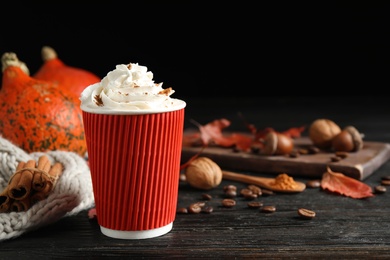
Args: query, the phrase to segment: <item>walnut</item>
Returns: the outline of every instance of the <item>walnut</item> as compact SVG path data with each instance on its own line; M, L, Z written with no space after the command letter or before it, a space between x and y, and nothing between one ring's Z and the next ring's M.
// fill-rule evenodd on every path
M333 121L328 119L322 118L318 119L317 119L310 125L309 130L309 137L314 145L319 148L324 149L329 149L331 146L332 140L335 136L341 132L341 128Z
M214 161L207 157L198 157L188 164L185 170L186 180L192 187L205 190L209 190L216 187L221 183L223 175L220 167Z

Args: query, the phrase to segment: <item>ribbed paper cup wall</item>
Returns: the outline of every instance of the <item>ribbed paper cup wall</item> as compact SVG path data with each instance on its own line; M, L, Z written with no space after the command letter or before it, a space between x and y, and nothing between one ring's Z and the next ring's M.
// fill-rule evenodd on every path
M113 115L88 113L83 111L83 120L88 150L88 158L90 167L98 222L101 227L121 231L139 231L155 229L165 226L173 222L175 218L177 204L184 119L184 108L176 111L152 114L130 115Z

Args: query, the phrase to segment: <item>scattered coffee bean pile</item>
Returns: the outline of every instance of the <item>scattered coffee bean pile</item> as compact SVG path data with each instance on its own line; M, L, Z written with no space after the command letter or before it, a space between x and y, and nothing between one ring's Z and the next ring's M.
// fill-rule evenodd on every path
M381 183L374 188L375 193L380 194L385 193L387 190L386 186L390 186L390 175L388 176L386 176L382 177L381 182Z
M230 184L223 187L223 193L225 198L221 200L220 206L227 208L234 208L237 203L236 199L239 197L249 201L247 203L248 208L257 209L261 212L266 213L271 213L276 212L277 209L275 205L264 205L263 201L256 200L258 197L275 195L273 191L261 188L251 184L243 188L238 193L237 186ZM201 201L194 202L187 207L180 207L176 210L178 214L183 214L212 213L215 209L207 203L213 199L213 196L207 193L203 193L201 197ZM387 190L386 186L390 186L390 175L381 178L381 183L373 188L373 189L376 194L384 194ZM316 212L310 209L302 208L298 208L297 213L300 218L309 220L315 218ZM313 179L306 182L306 188L321 188L321 179Z
M297 158L302 155L310 155L319 153L321 150L318 148L314 146L309 146L311 147L305 148L293 149L293 151L286 155L292 158ZM337 162L342 160L348 157L349 156L349 152L341 151L337 151L335 152L330 154L330 161L333 162Z
M263 201L255 200L261 196L269 196L274 195L273 191L261 188L258 186L250 184L246 187L242 188L238 193L237 186L231 184L223 187L224 197L220 202L220 206L226 208L231 208L235 207L237 203L236 199L240 197L248 201L247 204L248 208L257 209L261 212L266 213L274 213L277 209L275 205L264 205ZM202 201L197 201L193 203L186 207L180 207L176 210L178 214L189 214L208 213L212 213L215 209L207 203L213 199L212 195L207 193L203 193L201 197ZM314 218L315 212L307 209L299 208L298 213L302 218L307 219Z

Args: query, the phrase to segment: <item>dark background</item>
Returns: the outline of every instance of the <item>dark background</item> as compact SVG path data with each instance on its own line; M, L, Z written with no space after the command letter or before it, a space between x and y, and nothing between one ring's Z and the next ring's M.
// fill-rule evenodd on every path
M33 74L42 64L40 50L45 45L49 45L57 51L59 57L68 65L86 69L103 77L118 64L132 62L147 66L154 74L155 81L164 83L164 88L171 87L176 90L174 97L188 98L229 96L233 97L302 96L383 96L389 85L390 58L389 25L389 7L381 2L374 4L360 3L326 5L322 4L284 4L280 2L270 6L254 1L229 5L223 4L213 5L197 2L134 5L130 2L111 4L22 4L1 9L0 53L15 52L27 65Z

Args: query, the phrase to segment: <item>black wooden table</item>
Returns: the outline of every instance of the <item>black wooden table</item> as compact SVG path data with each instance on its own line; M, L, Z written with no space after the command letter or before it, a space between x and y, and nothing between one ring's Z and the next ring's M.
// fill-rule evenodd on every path
M142 258L178 258L275 259L287 258L292 259L367 259L390 258L390 186L386 192L367 199L355 199L330 193L318 188L308 188L301 193L291 194L276 193L270 196L262 196L257 199L267 205L274 205L277 210L272 213L264 213L257 209L248 208L246 199L237 197L237 205L232 208L221 207L221 200L224 196L223 187L228 184L234 184L240 189L248 184L224 180L219 186L207 192L193 188L184 182L180 182L178 204L186 208L190 203L202 200L202 193L209 193L213 198L208 202L215 210L210 213L188 214L177 214L172 230L168 234L155 238L143 240L123 240L106 237L100 231L97 222L88 218L87 211L82 211L78 215L64 218L53 224L25 234L12 240L3 241L0 245L0 259L32 259L76 257L82 259L95 259L103 257ZM387 97L354 97L350 98L336 97L313 98L307 97L294 98L290 97L253 97L249 98L229 98L211 99L187 98L186 127L192 126L191 119L203 124L215 119L224 117L232 120L231 130L242 130L242 123L237 113L243 114L247 120L259 128L272 127L278 130L283 130L293 126L307 125L315 119L322 117L332 119L341 126L352 125L359 129L364 135L365 140L384 142L390 142L390 111ZM373 187L380 184L382 177L390 175L390 162L386 162L363 182ZM316 211L316 217L310 220L301 219L296 212L301 206ZM306 182L311 178L294 176L295 180Z

